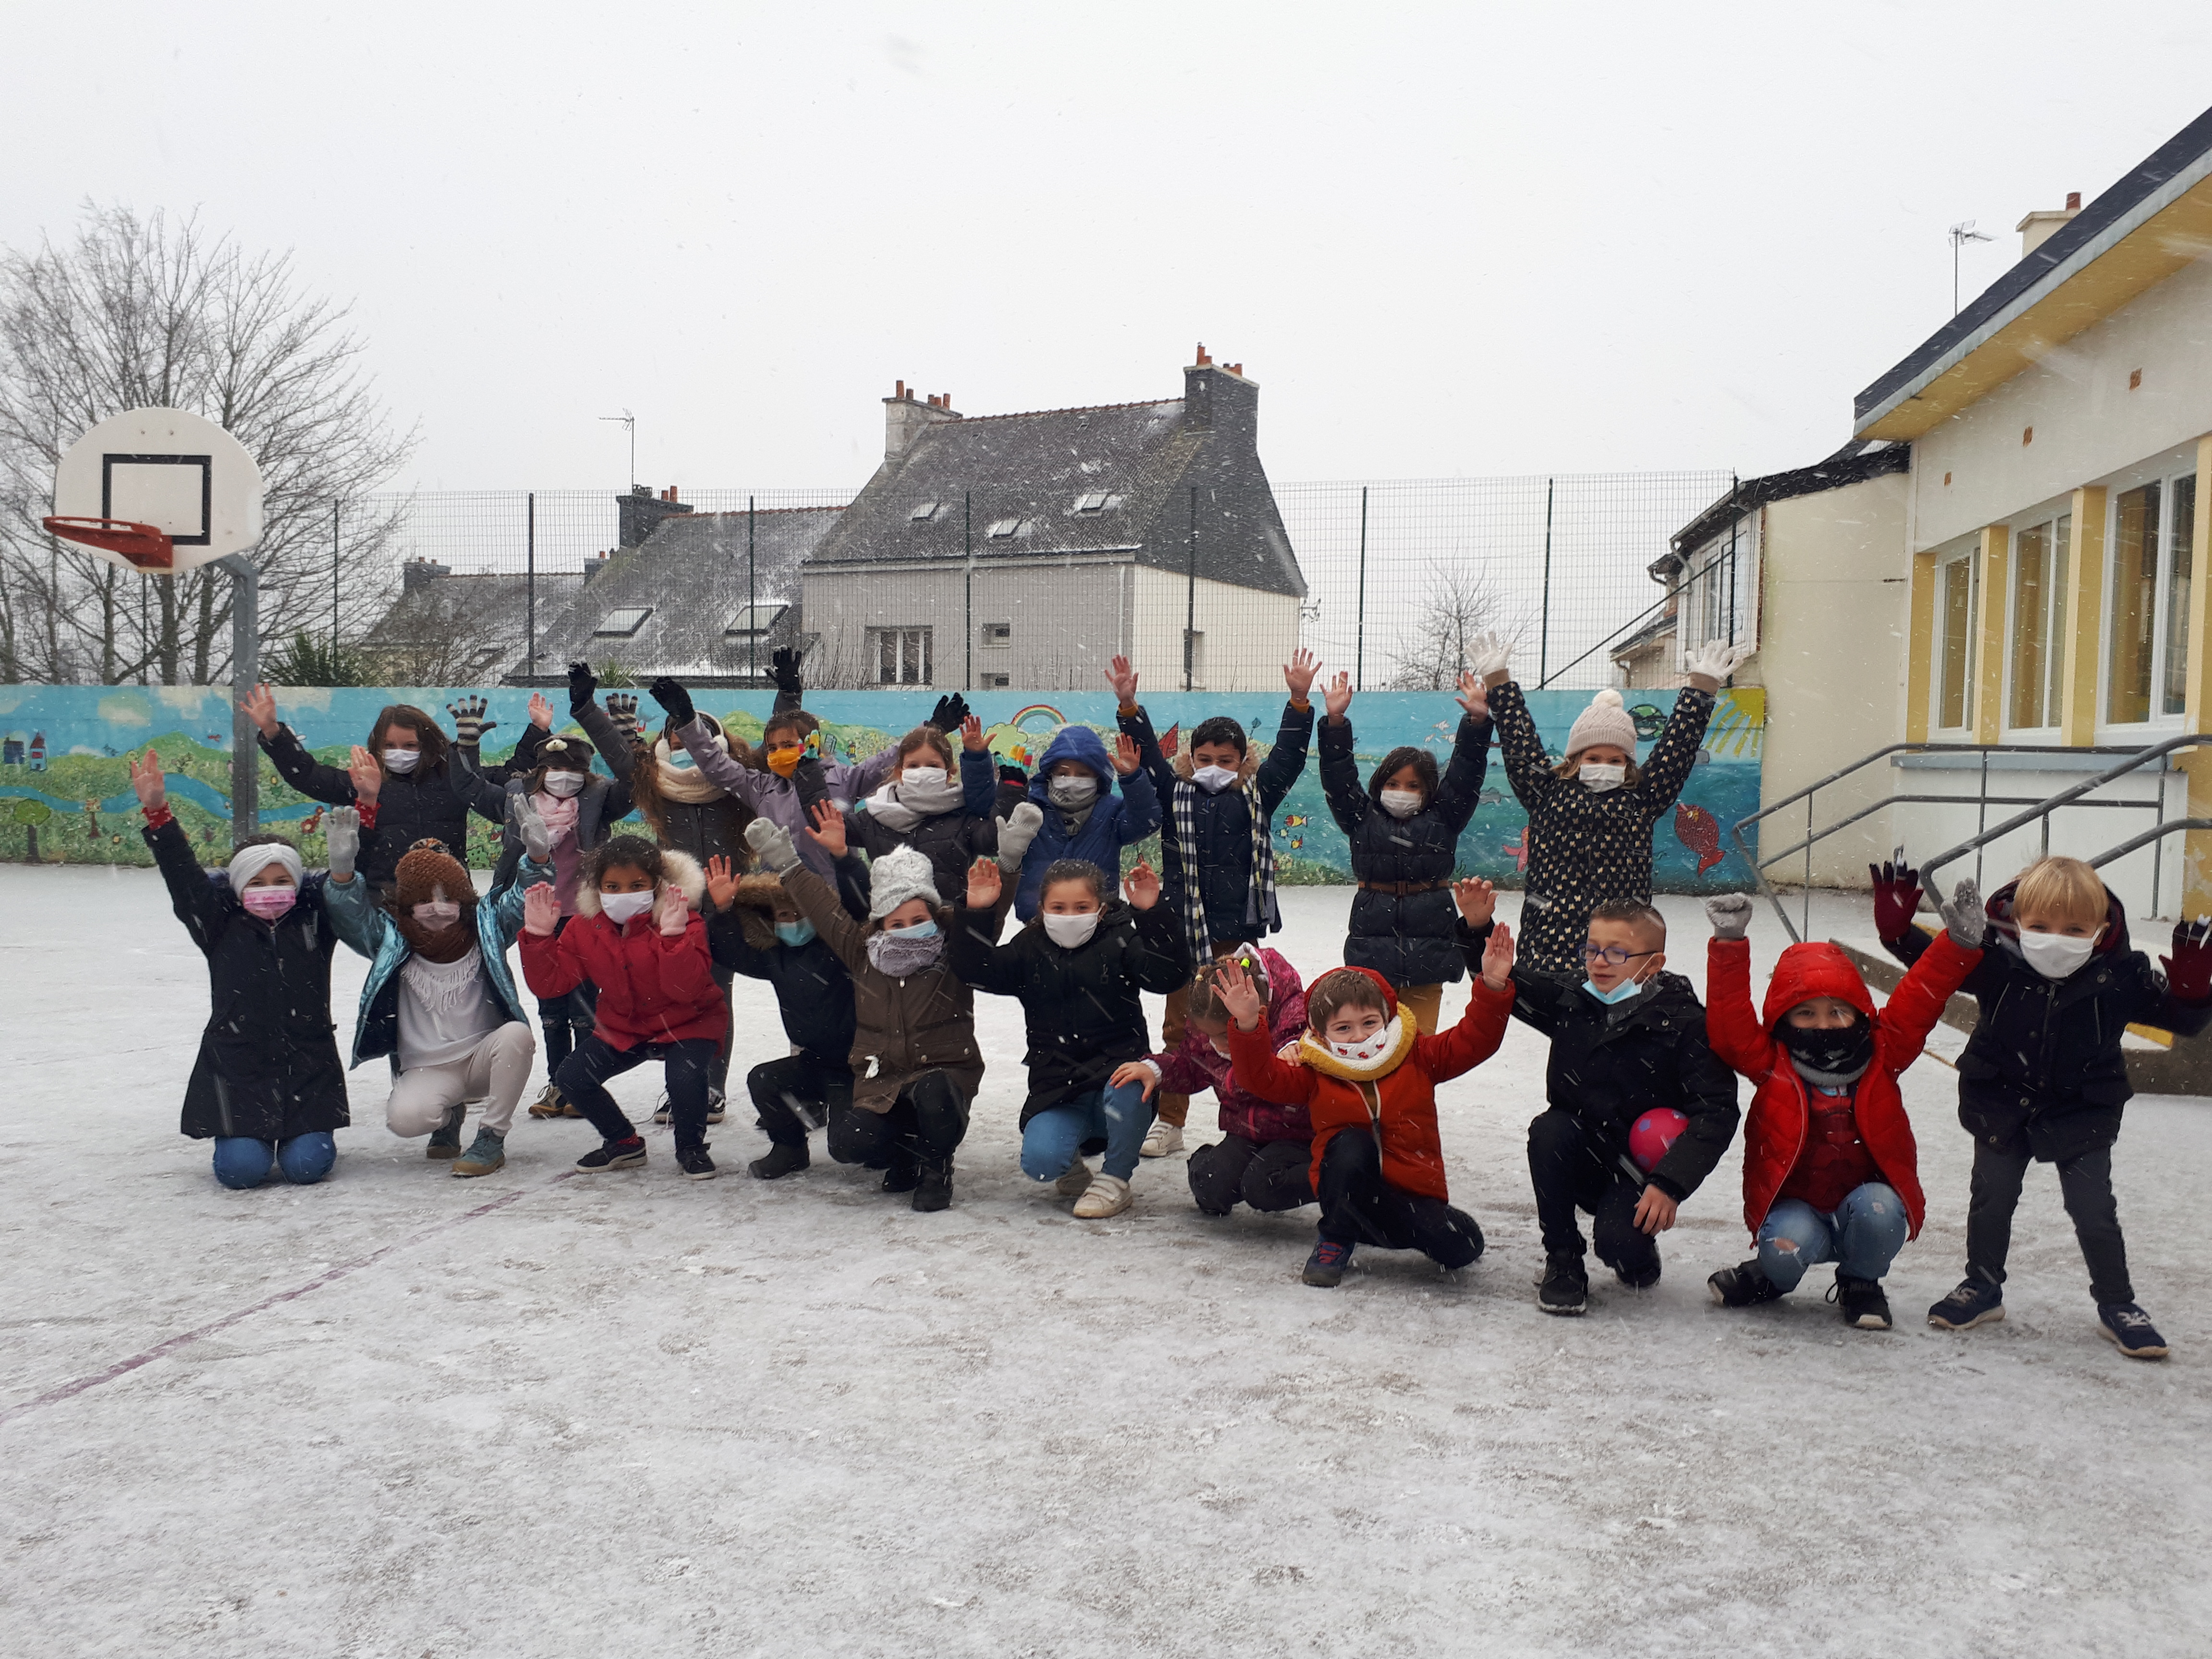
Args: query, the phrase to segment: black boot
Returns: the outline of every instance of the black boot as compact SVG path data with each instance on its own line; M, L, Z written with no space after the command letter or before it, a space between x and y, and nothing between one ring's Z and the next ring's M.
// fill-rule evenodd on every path
M1546 1270L1539 1288L1539 1304L1542 1311L1551 1315L1576 1316L1583 1314L1586 1306L1589 1282L1583 1258L1578 1255L1554 1254L1547 1256Z
M1839 1303L1844 1322L1857 1328L1879 1331L1891 1330L1893 1322L1887 1297L1878 1281L1851 1277L1838 1273L1830 1297Z
M805 1170L810 1167L811 1158L808 1146L804 1141L797 1143L774 1143L766 1155L748 1164L749 1173L756 1179L775 1180L788 1174Z
M919 1166L918 1182L914 1190L912 1206L916 1212L935 1212L950 1207L952 1195L953 1161L947 1158L941 1159L924 1159Z
M1758 1305L1780 1298L1784 1294L1765 1274L1758 1260L1753 1259L1710 1274L1708 1283L1714 1301L1728 1307L1746 1307Z
M882 1179L881 1190L890 1194L915 1191L921 1179L920 1163L910 1154L902 1152L895 1156L885 1170Z

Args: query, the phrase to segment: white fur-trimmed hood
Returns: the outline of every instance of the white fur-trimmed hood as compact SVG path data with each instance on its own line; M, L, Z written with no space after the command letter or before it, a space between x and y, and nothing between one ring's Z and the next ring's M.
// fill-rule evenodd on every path
M691 909L701 910L707 890L703 869L696 860L681 851L664 849L661 854L665 880L674 884L683 891ZM579 881L575 906L579 915L595 916L602 914L601 896L594 884Z

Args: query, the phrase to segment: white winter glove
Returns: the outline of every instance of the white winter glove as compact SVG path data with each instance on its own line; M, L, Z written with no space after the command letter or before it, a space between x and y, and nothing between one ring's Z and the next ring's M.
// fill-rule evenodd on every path
M354 807L345 806L331 810L326 820L327 866L330 876L342 884L349 882L356 872L360 841L360 814Z
M1486 631L1473 636L1468 648L1474 672L1487 683L1495 676L1504 677L1510 673L1510 643L1496 632Z
M1706 899L1704 906L1717 939L1740 940L1747 938L1753 902L1748 895L1729 894Z
M774 873L781 876L797 867L801 862L793 837L787 830L765 817L757 817L746 826L745 839L763 866Z
M1987 930L1987 915L1975 880L1970 877L1957 883L1951 902L1946 904L1938 898L1936 905L1944 921L1946 929L1956 944L1966 949L1979 949L1984 944Z
M995 820L998 839L997 860L1002 871L1010 874L1018 872L1044 818L1042 810L1034 801L1024 800L1017 805L1009 817Z
M1712 641L1687 654L1684 665L1685 672L1693 680L1703 679L1711 682L1706 690L1717 689L1751 653L1749 647Z
M508 794L507 817L522 839L526 855L531 862L544 866L549 861L552 848L553 837L550 829L523 793L518 792Z

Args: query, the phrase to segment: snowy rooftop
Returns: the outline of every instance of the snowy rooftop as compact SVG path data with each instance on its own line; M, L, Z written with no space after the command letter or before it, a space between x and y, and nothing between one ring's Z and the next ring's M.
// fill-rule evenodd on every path
M1890 1279L1899 1330L1849 1333L1822 1299L1826 1269L1790 1302L1746 1314L1709 1305L1703 1279L1742 1253L1735 1157L1686 1206L1656 1291L1633 1296L1601 1279L1585 1320L1545 1319L1522 1136L1540 1101L1543 1046L1517 1026L1499 1058L1443 1091L1453 1195L1486 1226L1490 1253L1455 1279L1413 1256L1375 1252L1334 1292L1298 1283L1312 1213L1209 1221L1191 1207L1180 1158L1142 1168L1130 1213L1087 1224L1018 1172L1019 1009L982 997L988 1073L948 1213L921 1217L828 1160L771 1186L740 1173L763 1144L741 1112L713 1133L723 1180L678 1179L664 1130L640 1175L569 1179L588 1127L519 1120L504 1171L464 1183L383 1130L384 1067L359 1070L336 1176L321 1188L224 1192L174 1124L206 1001L206 976L149 870L0 868L11 974L0 1237L9 1285L0 1389L9 1504L8 1652L49 1655L1170 1654L1935 1655L2203 1651L2212 1296L2199 1240L2212 1118L2201 1100L2138 1099L2115 1169L2141 1297L2177 1346L2166 1365L2130 1364L2095 1336L2083 1269L2047 1167L2030 1177L2002 1326L1946 1336L1916 1317L1959 1276L1969 1147L1954 1117L1954 1073L1931 1059L1907 1075L1931 1218ZM1289 889L1286 953L1309 973L1338 961L1346 889ZM785 1050L770 1000L740 981L738 1068ZM1692 902L1665 899L1686 970L1702 980L1704 925ZM340 954L335 1016L349 1033L362 964ZM642 1116L657 1087L642 1070L615 1089ZM1822 898L1828 926L1857 931L1856 906ZM1771 962L1779 932L1762 913L1754 939Z

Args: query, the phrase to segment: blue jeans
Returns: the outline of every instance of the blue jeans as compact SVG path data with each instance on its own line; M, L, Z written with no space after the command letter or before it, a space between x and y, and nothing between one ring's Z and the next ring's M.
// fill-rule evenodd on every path
M1103 1172L1127 1182L1139 1162L1141 1146L1155 1115L1139 1083L1119 1087L1092 1091L1036 1114L1024 1129L1020 1165L1036 1182L1053 1182L1067 1170L1085 1140L1102 1137L1107 1141Z
M333 1136L330 1132L311 1132L275 1142L248 1137L217 1137L213 1144L213 1170L219 1182L226 1188L240 1190L259 1186L267 1179L274 1164L292 1184L314 1184L327 1177L335 1163L336 1152Z
M1771 1206L1757 1235L1758 1260L1769 1281L1784 1292L1795 1289L1812 1265L1833 1260L1838 1274L1869 1280L1881 1279L1908 1237L1909 1220L1899 1196L1884 1182L1869 1182L1853 1189L1833 1212L1824 1214L1801 1200L1782 1199Z

